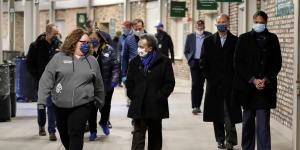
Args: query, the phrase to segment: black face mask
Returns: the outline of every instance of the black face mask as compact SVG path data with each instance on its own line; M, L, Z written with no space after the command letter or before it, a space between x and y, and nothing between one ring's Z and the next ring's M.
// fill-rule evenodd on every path
M60 42L60 41L57 36L53 36L51 39L51 44L55 46L57 46Z
M157 33L162 33L162 30L158 29L157 28Z

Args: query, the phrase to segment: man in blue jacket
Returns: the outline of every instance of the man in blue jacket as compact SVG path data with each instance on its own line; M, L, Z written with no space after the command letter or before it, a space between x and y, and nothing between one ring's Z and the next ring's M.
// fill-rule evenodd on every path
M138 43L142 34L146 33L146 31L144 29L144 24L143 20L139 19L134 19L136 20L132 21L132 34L128 35L126 39L125 38L124 47L122 53L122 62L121 66L122 72L122 81L124 82L126 81L126 77L128 65L131 60L136 56L138 55L137 49L138 47Z
M198 20L197 22L196 31L192 33L187 36L185 46L184 53L190 67L192 82L191 98L192 102L192 113L196 115L201 112L200 107L202 99L204 89L203 88L205 79L199 65L200 56L203 42L205 38L211 35L211 33L206 31L204 31L205 27L205 24L203 20Z

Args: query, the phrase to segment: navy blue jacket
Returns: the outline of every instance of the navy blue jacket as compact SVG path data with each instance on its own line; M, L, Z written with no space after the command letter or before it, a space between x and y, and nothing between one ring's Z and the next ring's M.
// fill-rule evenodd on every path
M117 55L115 51L111 46L107 45L103 49L99 48L96 54L95 52L94 55L96 58L100 66L101 73L104 85L104 88L105 92L111 91L113 89L112 84L113 83L118 83L119 73L119 63L117 59Z
M138 45L138 41L137 43L136 36L133 34L130 35L126 37L128 38L125 39L124 46L122 54L122 60L121 58L122 62L121 65L122 71L122 75L123 77L126 76L127 70L128 65L131 60L136 56L138 55L137 51Z

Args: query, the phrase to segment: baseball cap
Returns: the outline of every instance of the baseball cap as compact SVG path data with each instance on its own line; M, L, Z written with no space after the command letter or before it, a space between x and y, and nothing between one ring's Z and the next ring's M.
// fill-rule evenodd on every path
M154 27L159 28L163 28L165 26L160 22Z

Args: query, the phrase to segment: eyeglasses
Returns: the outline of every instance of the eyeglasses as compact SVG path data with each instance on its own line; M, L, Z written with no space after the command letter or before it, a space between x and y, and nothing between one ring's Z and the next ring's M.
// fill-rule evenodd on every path
M78 42L90 44L92 43L89 41L80 41Z

